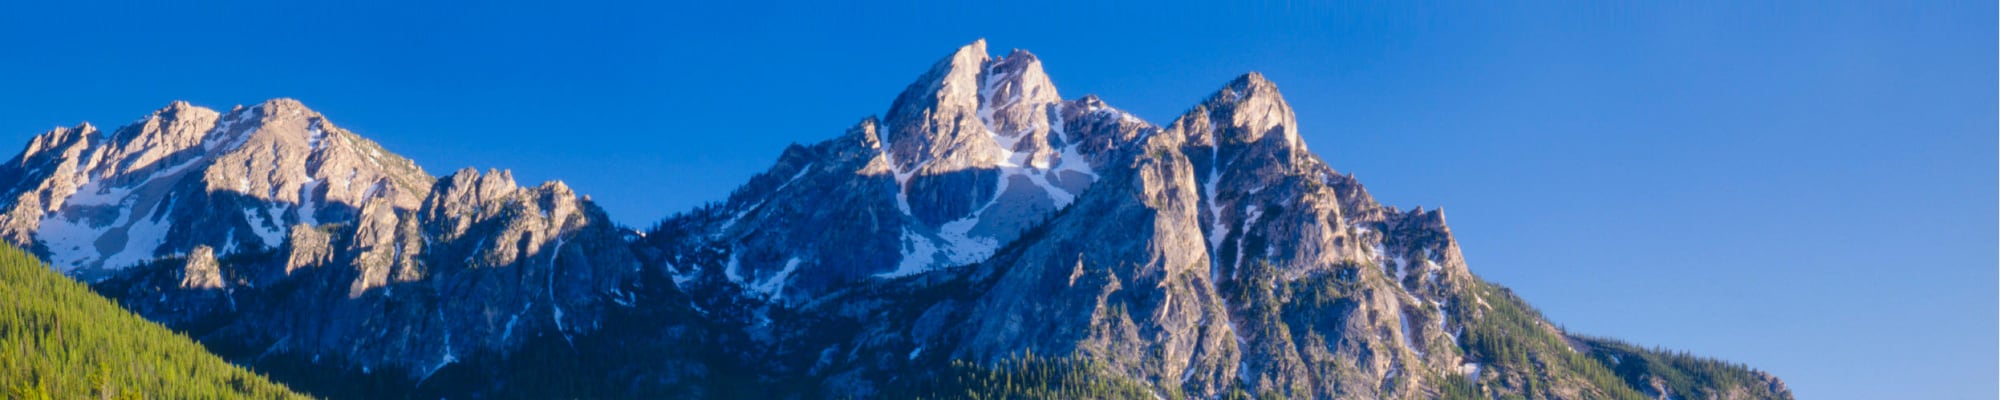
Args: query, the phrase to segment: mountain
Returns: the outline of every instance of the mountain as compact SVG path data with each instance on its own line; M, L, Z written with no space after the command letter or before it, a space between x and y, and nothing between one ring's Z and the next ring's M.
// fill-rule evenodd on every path
M396 208L413 209L433 179L409 160L384 151L379 145L339 128L295 100L281 99L223 113L177 101L107 135L88 123L72 128L59 128L36 136L22 153L0 168L0 187L9 201L0 217L0 236L31 249L62 271L92 279L163 254L183 254L207 244L220 256L279 247L292 225L351 219L369 201L380 197Z
M0 293L9 300L0 304L0 392L17 399L76 398L209 398L232 397L271 398L304 398L291 390L216 357L187 338L122 309L78 283L59 274L24 251L0 245Z
M222 113L178 101L108 135L87 124L37 135L24 152L0 168L0 183L10 194L0 228L8 238L140 314L192 335L232 360L279 372L279 378L325 376L313 367L323 365L381 379L419 381L467 353L510 348L541 335L567 336L594 329L605 292L638 268L621 233L597 207L558 181L522 188L504 171L463 170L435 179L412 162L342 128L294 100L280 99Z
M87 125L42 134L0 172L4 235L140 314L197 337L217 353L322 396L817 398L858 397L1720 398L1791 398L1780 379L1744 366L1564 332L1507 289L1471 273L1441 211L1388 207L1308 150L1278 86L1253 72L1236 78L1173 121L1157 126L1090 95L1064 100L1034 55L1020 49L994 58L981 40L962 47L924 71L879 117L866 117L828 141L785 148L774 165L716 203L667 218L642 231L618 227L597 207L559 182L521 188L504 171L463 170L439 179L287 99L221 114L178 102L106 137Z
M123 300L132 309L197 337L225 356L270 370L281 379L328 378L322 369L357 372L359 376L296 385L312 390L344 386L361 379L416 383L472 354L507 352L535 339L569 338L595 329L617 284L638 268L621 232L610 225L603 212L559 182L520 188L505 171L480 173L467 168L435 182L415 209L400 209L386 196L364 203L351 220L290 229L282 246L270 251L219 256L209 246L135 266L95 284L98 291Z

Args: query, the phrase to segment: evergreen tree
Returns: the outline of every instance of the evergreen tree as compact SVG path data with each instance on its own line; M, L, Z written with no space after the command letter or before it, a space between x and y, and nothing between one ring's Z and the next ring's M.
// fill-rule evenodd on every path
M84 284L59 274L22 250L0 245L0 300L0 346L0 397L21 399L224 398L304 398L286 388L215 356L190 339L129 312L88 289Z

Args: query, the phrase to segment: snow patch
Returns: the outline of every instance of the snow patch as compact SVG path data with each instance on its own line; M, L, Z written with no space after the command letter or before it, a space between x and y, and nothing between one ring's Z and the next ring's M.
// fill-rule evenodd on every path
M458 361L452 348L451 337L451 332L447 329L443 329L443 335L444 353L441 357L439 362L427 370L419 380L420 383L426 380L439 370L448 365ZM440 326L447 326L442 310L439 310L437 314Z
M113 226L93 227L82 221L74 221L64 218L47 218L42 221L36 235L50 251L50 260L58 270L66 273L90 260L96 253L93 242Z
M742 275L738 272L740 267L740 262L735 251L731 251L730 257L726 265L724 272L725 277L731 282L740 285L744 282Z
M106 256L104 265L110 267L124 267L155 258L153 252L163 243L172 222L163 215L157 217L149 218L143 217L127 226L126 233L126 241L120 251ZM160 210L160 214L165 214L164 210ZM129 208L125 213L131 213Z
M762 282L757 283L746 288L754 293L761 294L764 298L775 301L783 299L783 289L789 278L803 261L799 257L793 257L787 261L785 267Z
M892 271L875 275L879 277L890 278L900 277L923 272L932 264L939 251L937 247L930 239L916 234L905 228L901 238L902 246L902 257L896 269ZM734 261L732 257L731 264L733 272ZM732 280L737 279L732 274Z
M670 276L677 288L685 288L686 283L693 280L699 276L700 269L691 267L686 271L678 271L675 265L669 262L663 264L668 271L673 271Z
M275 248L284 242L285 234L282 222L267 217L264 210L259 207L252 206L243 209L246 220L252 228L252 232L258 236L266 247Z
M1049 198L1056 208L1061 209L1074 201L1075 195L1060 187L1048 182L1048 175L1041 170L1028 170L1011 171L1005 176L1022 176L1027 178ZM999 197L995 196L994 203L999 202ZM1004 181L1000 184L1004 187L1006 183ZM997 190L996 193L1003 193Z
M323 121L315 120L307 129L308 136L307 138L309 150L318 150L322 148L326 133L322 127Z
M533 304L532 300L525 305L521 311L513 314L505 324L503 330L502 342L506 342L510 338L515 326L518 322L520 315L532 309Z
M1243 230L1245 233L1249 232L1251 227L1262 215L1262 211L1259 206L1255 205L1246 206L1246 217L1243 222ZM1239 268L1243 264L1247 248L1248 241L1239 236L1237 243L1236 259L1232 265ZM1232 275L1236 270L1232 268Z
M1229 233L1229 228L1221 213L1223 208L1219 200L1218 185L1222 171L1220 150L1216 139L1212 138L1210 143L1211 151L1210 170L1203 185L1203 193L1208 202L1211 217L1209 235L1209 251L1212 259L1219 253L1221 242ZM1214 275L1221 269L1221 260L1217 259L1213 261L1219 265L1211 269L1212 281L1219 281L1219 277ZM1210 132L1214 131L1213 125Z
M153 183L159 178L165 178L169 181L178 176L187 169L202 160L201 156L154 171L142 178L125 178L129 181L134 183L117 187L104 187L108 180L93 180L88 182L65 200L64 205L93 205L122 204L136 200L129 197L135 190Z
M1081 141L1069 135L1065 126L1066 122L1059 111L1051 122L1053 134L1060 138L1066 146L1061 149L1060 156L1060 162L1054 172L1067 171L1073 171L1085 174L1095 179L1099 177L1087 158L1079 150Z
M553 279L558 265L557 261L562 247L565 243L565 238L557 236L556 241L552 248L548 271L546 278L547 292L551 303L553 320L558 332L573 349L574 345L573 340L564 326L563 322L564 312L560 306L560 301L554 293Z
M896 197L898 210L905 216L913 215L908 200L908 181L913 175L915 170L920 170L931 161L927 159L905 171L894 158L893 153L887 150L888 146L884 143L884 149L879 153L890 170L897 185L897 192ZM885 133L882 137L894 137Z
M223 140L203 140L203 146L205 150L209 150L212 155L217 148L224 152L232 151L241 147L258 129L252 129ZM237 124L249 121L252 111L260 110L261 106L236 114L235 118L225 121L212 131L216 134L228 134Z
M65 205L83 206L113 204L125 202L136 186L108 188L102 186L103 180L95 180L87 183L81 187L65 201Z
M383 189L384 180L378 180L366 189L360 199L365 202L368 199L372 199L379 192Z
M716 231L717 234L727 231L742 219L768 201L768 196L773 196L800 179L808 173L815 164L810 163L805 166L800 168L794 175L784 182L767 193L765 198L739 210L736 214L722 224Z
M172 201L165 204L140 204L144 201L158 201L158 198L141 198L141 189L152 188L146 192L157 192L160 185L172 183L189 168L202 160L198 157L154 171L143 177L124 177L119 179L135 183L109 188L110 179L89 181L65 200L64 210L74 207L116 207L118 215L107 224L97 225L87 220L78 220L59 212L51 212L41 220L35 235L50 251L50 261L60 270L67 273L79 266L95 261L104 261L101 265L115 269L153 258L153 252L164 240L164 236L171 225L164 212L172 207ZM110 254L101 254L97 242L106 234L120 228L125 229L126 242Z
M309 226L318 226L319 223L316 218L316 214L318 207L316 199L314 197L314 191L324 182L318 179L310 179L303 184L300 190L300 204L295 211L298 221Z
M939 230L939 238L945 241L948 261L953 264L964 264L978 261L991 255L999 249L1000 245L996 239L987 237L977 237L971 236L969 231L980 222L980 218L984 210L972 216L945 224Z
M1389 272L1395 275L1396 279L1395 283L1398 288L1402 287L1407 277L1407 268L1408 262L1405 256L1399 254L1387 259L1393 263L1385 263L1385 266L1391 270Z

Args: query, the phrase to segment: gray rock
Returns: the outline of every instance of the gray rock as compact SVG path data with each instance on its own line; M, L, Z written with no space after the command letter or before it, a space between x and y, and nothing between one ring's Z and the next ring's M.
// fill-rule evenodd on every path
M506 354L537 335L572 337L598 328L608 294L639 268L622 233L601 210L559 182L519 188L507 172L462 170L444 179L433 179L409 161L330 123L296 101L281 99L220 114L179 101L105 138L87 125L37 136L22 155L0 169L0 184L14 194L1 221L7 237L38 249L59 268L98 282L97 286L139 313L213 342L257 350L247 362L282 356L334 360L340 368L403 371L416 380L471 354Z
M12 194L0 219L0 234L15 244L33 249L65 272L91 279L158 257L183 255L199 246L209 246L221 256L278 247L293 224L315 225L346 221L370 198L386 195L394 207L412 209L432 179L412 162L382 150L378 145L342 129L292 99L276 99L250 108L239 107L225 114L178 101L106 136L88 127L55 130L37 137L20 156L0 168L0 186Z
M1158 127L1090 95L1063 101L1035 55L1018 50L994 59L980 40L935 63L896 98L883 118L865 118L832 140L785 148L776 164L715 204L668 218L641 233L618 227L596 206L558 181L523 188L505 171L464 169L439 179L288 99L220 113L177 102L107 136L87 124L43 133L0 170L0 236L34 251L140 314L187 332L243 364L293 358L334 371L393 374L414 386L468 359L473 397L508 394L507 363L525 347L555 342L592 364L546 374L599 379L613 387L549 396L886 397L953 371L1031 354L1088 359L1112 378L1137 382L1162 396L1219 397L1238 392L1294 398L1436 398L1463 389L1484 397L1591 398L1711 394L1721 398L1790 398L1781 380L1744 367L1710 369L1740 377L1709 382L1695 394L1670 392L1668 380L1688 377L1619 366L1619 359L1660 356L1617 343L1563 332L1506 289L1472 275L1441 211L1379 205L1353 176L1336 171L1305 148L1294 113L1274 84L1254 72L1233 80L1170 123Z

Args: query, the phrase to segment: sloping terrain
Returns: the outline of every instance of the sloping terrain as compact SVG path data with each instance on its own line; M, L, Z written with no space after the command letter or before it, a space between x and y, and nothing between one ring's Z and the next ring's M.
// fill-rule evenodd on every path
M668 219L648 232L637 252L689 297L747 357L739 361L810 398L897 392L960 363L1005 369L1029 353L1089 372L1135 382L1159 396L1217 397L1237 393L1299 398L1428 398L1452 396L1551 398L1687 397L1686 389L1657 388L1624 378L1506 290L1477 278L1466 266L1442 212L1379 206L1357 181L1328 167L1300 141L1292 111L1273 84L1255 73L1236 78L1171 124L1155 126L1092 98L1034 101L1019 92L1054 93L1034 56L1021 51L990 60L982 43L974 42L936 64L894 102L886 119L865 119L836 140L788 149L777 165L718 205ZM1000 176L1056 177L1059 171L1081 171L1080 189L1056 191L1034 179L952 181L949 185L912 184L919 176L976 177L991 171ZM990 225L986 213L1020 201L1050 205L997 215L1034 221L1002 236L959 236L962 227ZM1750 389L1717 389L1743 398L1788 396L1774 377L1734 367L1735 380L1715 381ZM962 254L978 248L979 260L937 263L935 253ZM800 233L825 235L854 245L820 247ZM1054 154L1044 162L1022 161L1021 154ZM1036 170L1082 160L1085 168ZM1022 124L1004 115L1045 115ZM640 297L641 307L677 307ZM1024 104L1041 112L1011 110Z
M43 134L0 172L2 233L135 311L200 339L216 352L318 395L353 397L1013 398L1790 398L1781 380L1746 367L1564 332L1508 290L1472 274L1441 211L1380 205L1358 182L1309 151L1277 85L1254 73L1235 78L1166 125L1148 122L1091 95L1064 100L1036 56L1020 49L994 58L980 40L933 64L893 100L884 116L864 118L826 142L785 148L775 164L717 203L674 216L639 232L615 226L604 212L559 182L522 188L504 171L463 170L438 179L292 101L277 100L223 114L178 102L106 137L87 125Z
M0 303L0 391L8 398L31 399L66 398L304 398L290 390L211 354L188 338L122 309L80 283L59 274L24 251L0 245L0 297L7 300Z

